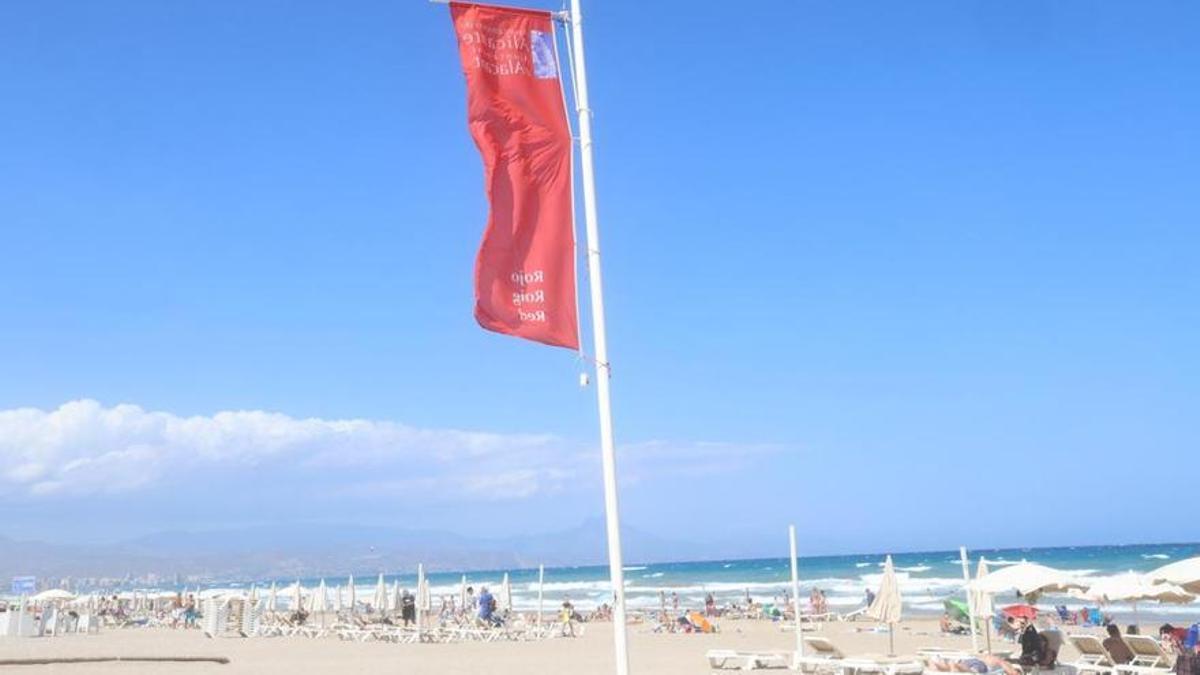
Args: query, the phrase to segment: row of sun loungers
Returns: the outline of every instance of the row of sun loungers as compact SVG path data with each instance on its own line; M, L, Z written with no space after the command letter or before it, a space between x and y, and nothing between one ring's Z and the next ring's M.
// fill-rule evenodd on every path
M867 673L886 675L945 675L945 671L929 668L927 662L954 662L976 657L966 651L945 649L925 649L918 652L919 658L867 658L847 656L832 641L822 637L805 637L805 656L799 656L791 652L771 651L745 651L718 649L709 650L706 655L710 668L717 670L791 669L818 675L855 675ZM1080 654L1077 660L1054 668L1029 667L1026 672L1053 672L1063 669L1082 675L1171 675L1174 658L1159 642L1148 636L1128 635L1123 638L1135 657L1129 664L1117 664L1100 639L1091 635L1071 635L1066 638ZM1002 675L1003 669L994 671Z
M1164 649L1158 641L1148 636L1136 635L1126 635L1122 638L1135 658L1129 664L1117 664L1100 639L1090 635L1072 635L1067 639L1081 655L1073 665L1079 674L1094 673L1101 675L1117 675L1128 672L1132 675L1164 675L1173 672L1174 656Z

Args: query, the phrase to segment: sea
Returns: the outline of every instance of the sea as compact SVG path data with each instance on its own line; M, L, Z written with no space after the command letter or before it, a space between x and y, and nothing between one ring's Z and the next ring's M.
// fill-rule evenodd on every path
M624 567L627 601L632 609L657 609L664 593L670 603L678 595L680 607L701 607L710 592L719 604L744 603L747 596L764 605L779 604L790 587L790 560L783 558L632 564ZM1173 561L1200 555L1200 543L975 550L968 551L972 576L981 555L992 571L1023 561L1046 565L1090 580L1132 571L1147 572ZM963 568L958 550L892 554L906 614L913 615L940 615L948 598L964 598ZM814 587L824 591L831 611L846 613L864 605L865 590L878 588L885 555L881 553L799 558L801 598L806 600ZM535 610L538 605L538 569L443 571L428 574L434 607L439 607L442 597L458 598L463 578L477 592L482 585L497 591L506 572L509 576L515 610ZM579 609L589 610L611 599L607 566L546 567L542 587L544 607L549 611L566 599ZM1200 602L1184 605L1140 604L1140 616L1200 620ZM356 598L370 602L378 582L378 572L355 575ZM275 582L282 599L285 587L295 583L294 578L223 584L243 588L253 583L261 590ZM1096 606L1082 598L1045 596L1040 605ZM403 588L416 589L416 573L383 575L389 590L397 580ZM325 577L327 587L347 584L347 577ZM996 606L1019 601L1015 595L1011 598L995 597ZM1132 607L1116 604L1105 608L1112 612L1131 611ZM300 579L302 586L315 587L321 579Z

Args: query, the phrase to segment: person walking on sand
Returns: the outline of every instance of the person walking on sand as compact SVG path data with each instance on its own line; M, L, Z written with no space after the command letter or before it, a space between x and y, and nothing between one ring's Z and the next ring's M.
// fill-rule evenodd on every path
M560 612L560 631L562 636L575 637L574 622L574 608L568 598L564 598Z

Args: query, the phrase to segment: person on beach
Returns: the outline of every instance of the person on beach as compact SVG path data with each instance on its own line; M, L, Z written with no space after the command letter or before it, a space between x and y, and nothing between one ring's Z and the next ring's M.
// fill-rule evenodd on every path
M706 595L705 602L705 616L713 617L717 615L717 611L715 599L711 592Z
M679 608L679 597L676 592L672 592L671 596L672 598L672 608L676 613Z
M875 595L873 591L868 587L865 591L865 607L869 608L873 604L875 599Z
M415 596L410 593L408 589L404 589L402 593L400 602L401 606L401 619L404 627L408 626L416 623L416 615Z
M481 588L478 598L478 616L481 621L490 626L498 625L498 617L495 613L495 602L494 598L486 586Z
M574 622L574 608L568 598L564 597L560 613L560 631L563 636L575 637Z
M993 670L1001 670L1007 675L1024 675L1024 671L1015 665L995 656L988 654L981 654L975 657L954 661L944 661L936 658L929 662L934 671L948 672L973 673L977 675L985 675Z
M1103 640L1103 645L1111 656L1115 664L1128 664L1134 659L1134 655L1122 638L1119 627L1114 624L1108 624L1107 629L1108 637Z

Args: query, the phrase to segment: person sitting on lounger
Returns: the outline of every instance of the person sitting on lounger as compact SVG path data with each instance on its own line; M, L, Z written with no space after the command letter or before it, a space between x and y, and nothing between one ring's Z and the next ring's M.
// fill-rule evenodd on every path
M1134 660L1134 655L1122 638L1119 627L1114 624L1108 624L1107 629L1108 637L1103 640L1103 646L1111 656L1115 664L1127 664Z
M969 629L965 626L954 623L948 613L944 613L940 620L940 628L942 633L947 634L960 635L969 632Z
M1038 633L1031 621L1024 628L1020 634L1019 642L1022 651L1017 661L1022 665L1027 666L1036 666L1044 662L1046 641Z
M490 592L487 587L481 587L478 599L478 616L481 621L490 626L497 626L502 623L502 619L496 611L497 605L494 597Z

